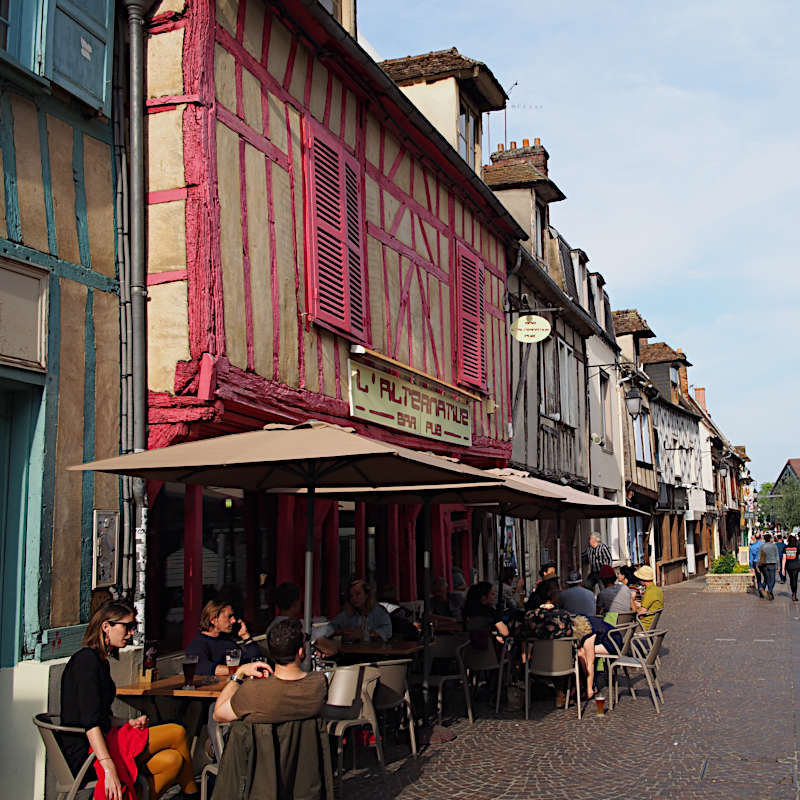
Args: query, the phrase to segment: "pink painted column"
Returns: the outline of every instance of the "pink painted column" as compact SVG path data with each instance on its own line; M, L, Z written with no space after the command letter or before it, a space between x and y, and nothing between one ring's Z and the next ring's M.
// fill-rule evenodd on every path
M400 599L407 599L400 581L400 568L401 564L400 551L400 508L396 505L389 505L387 509L387 535L386 539L387 553L387 566L388 582L395 585Z
M294 551L295 545L293 533L295 521L294 507L296 502L292 496L279 495L277 501L277 510L275 522L276 551L275 580L276 586L284 582L295 581L296 577L294 573Z
M355 569L356 575L362 576L366 575L366 503L357 501L355 504Z
M202 487L186 484L184 507L184 602L183 643L185 647L198 631L199 619L202 606L202 548L203 526L203 502Z

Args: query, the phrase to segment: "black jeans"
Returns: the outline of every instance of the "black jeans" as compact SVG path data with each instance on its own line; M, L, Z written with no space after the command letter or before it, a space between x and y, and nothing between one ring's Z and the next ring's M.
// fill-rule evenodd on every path
M792 595L797 595L798 579L798 574L800 571L800 569L791 569L787 568L786 573L787 571L789 577L790 587Z

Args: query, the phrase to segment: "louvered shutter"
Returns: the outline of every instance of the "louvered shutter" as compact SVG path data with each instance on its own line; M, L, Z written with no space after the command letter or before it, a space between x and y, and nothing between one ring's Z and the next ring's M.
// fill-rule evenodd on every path
M363 248L363 223L361 209L361 173L358 163L345 152L340 142L317 124L307 120L309 212L311 255L309 269L314 317L363 340L365 333L366 302Z
M479 387L483 387L485 370L485 295L483 266L478 258L463 246L459 245L457 250L458 270L458 374L459 380Z

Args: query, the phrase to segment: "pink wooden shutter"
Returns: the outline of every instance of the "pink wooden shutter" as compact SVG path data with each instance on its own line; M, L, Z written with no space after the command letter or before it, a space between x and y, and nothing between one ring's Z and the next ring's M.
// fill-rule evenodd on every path
M365 333L366 303L363 249L363 223L361 209L361 175L358 163L344 151L342 144L318 124L307 120L309 164L309 205L311 260L309 267L314 315L321 321L362 338Z
M485 369L485 296L483 267L479 259L464 247L459 245L457 250L458 268L458 379L478 387L483 386Z

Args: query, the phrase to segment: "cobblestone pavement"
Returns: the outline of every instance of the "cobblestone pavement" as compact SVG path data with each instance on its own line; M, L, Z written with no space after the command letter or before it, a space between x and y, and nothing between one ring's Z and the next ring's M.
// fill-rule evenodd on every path
M792 603L786 587L778 583L774 603L748 594L706 594L699 579L665 589L666 606L659 627L667 630L660 673L666 701L659 716L655 713L644 678L636 679L637 699L632 699L623 680L620 690L620 705L601 719L592 710L579 722L573 705L568 713L554 708L552 699L537 701L529 723L522 712L494 714L493 705L479 705L477 722L470 727L456 702L458 692L451 689L454 741L424 748L415 760L401 743L389 749L390 764L384 773L374 766L346 773L341 798L374 798L382 800L530 799L567 800L640 797L655 798L768 798L778 800L800 800L797 784L800 721L796 709L800 672L800 603ZM375 760L361 749L359 766Z

